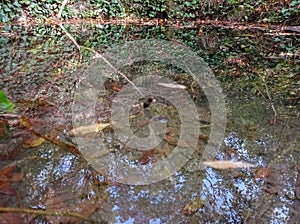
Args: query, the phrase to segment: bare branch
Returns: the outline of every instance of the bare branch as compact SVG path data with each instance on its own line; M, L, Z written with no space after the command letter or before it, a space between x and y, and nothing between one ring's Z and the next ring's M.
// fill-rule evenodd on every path
M77 218L94 223L93 220L92 220L87 217L76 212L61 211L51 210L40 210L34 209L16 208L4 207L0 207L0 213L3 212L22 213L28 213L37 215L54 216L58 216L73 217Z
M65 29L61 20L61 15L64 8L68 1L69 0L64 0L62 3L62 5L57 15L57 18L59 21L58 25L65 33L78 49L80 54L80 61L82 57L81 52L81 48L83 48L92 52L95 54L94 58L100 58L110 66L113 70L124 78L140 93L143 98L144 96L144 95L136 85L130 80L129 80L127 76L117 69L103 56L98 52L90 48L79 45L73 36Z

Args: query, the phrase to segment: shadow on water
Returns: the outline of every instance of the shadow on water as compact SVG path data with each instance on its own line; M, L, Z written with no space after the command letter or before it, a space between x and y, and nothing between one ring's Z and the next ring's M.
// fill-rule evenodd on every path
M300 199L299 128L299 111L278 103L274 102L278 117L274 117L274 111L266 100L247 93L241 96L241 92L236 93L225 90L227 103L227 128L223 144L215 158L219 160L245 161L256 166L252 168L248 168L217 170L212 168L198 169L198 164L209 130L205 130L199 146L194 152L193 157L182 168L165 180L149 185L139 186L117 183L95 171L81 156L70 151L66 148L49 141L35 147L25 147L23 140L31 136L12 122L9 135L1 141L1 152L0 207L15 207L45 210L54 210L79 213L93 220L104 220L111 223L254 223L258 221L264 223L296 223L299 219ZM49 136L53 128L62 134L70 130L70 104L73 87L64 82L75 81L77 77L61 77L53 77L53 73L47 77L47 70L43 74L30 83L25 76L29 72L32 77L37 75L23 67L18 72L23 83L9 84L14 86L4 88L20 101L36 94L49 94L49 101L62 108L48 110L40 116L43 121L51 120L51 125L39 124L39 131ZM33 223L83 223L82 219L70 216L42 216L35 214L18 215L12 213L8 218L0 213L0 220L6 220ZM108 140L108 144L116 149L111 154L117 154L120 149L122 157L134 163L142 163L145 167L154 165L155 161L161 159L161 155L155 151L149 154L138 152L131 153L129 149ZM20 111L26 115L31 114L33 118L44 105L29 105L27 100L25 108L20 107ZM207 40L200 43L211 51L206 57L218 55L217 46ZM160 146L166 155L172 150L170 138ZM210 113L206 102L198 106L203 111L208 125ZM142 65L146 71L155 70L158 74L161 70L160 65ZM26 93L20 89L25 84L32 87L31 91ZM26 57L36 58L42 52L33 54L26 52ZM54 135L64 141L71 140L62 135ZM188 84L189 80L180 80L181 76L177 76L181 84ZM2 171L8 167L14 168L9 174ZM189 90L194 98L198 90ZM4 79L13 80L10 72ZM125 40L131 32L123 34ZM135 71L124 69L132 75ZM229 72L237 72L233 66ZM117 86L108 86L114 90ZM12 181L6 181L9 176ZM184 34L180 32L174 36ZM154 108L158 114L159 109ZM52 80L58 80L58 84ZM54 111L55 115L50 115Z

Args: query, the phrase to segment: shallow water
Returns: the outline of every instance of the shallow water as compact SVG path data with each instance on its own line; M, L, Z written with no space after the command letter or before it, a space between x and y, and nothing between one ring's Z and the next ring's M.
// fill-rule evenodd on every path
M40 59L40 63L29 61L37 67L30 67L23 62L19 64L22 58L38 59L45 52L36 50L23 51L20 46L19 55L6 65L5 70L10 66L16 66L16 72L5 72L0 86L14 99L22 115L30 118L33 129L38 133L52 137L63 144L57 144L53 139L35 147L25 147L24 141L36 135L28 128L22 128L14 121L10 121L10 132L1 142L1 168L9 166L15 168L10 179L20 172L23 177L11 182L10 187L0 188L4 192L0 196L0 207L15 207L77 212L86 216L98 223L103 220L109 223L253 223L258 221L264 223L295 223L299 218L299 169L299 129L299 107L295 106L288 106L278 101L270 102L264 98L250 93L224 89L227 117L225 134L220 148L214 158L220 160L244 161L253 164L255 168L246 168L218 170L200 165L202 154L211 130L211 112L198 85L185 76L183 72L158 63L137 63L121 69L131 78L149 73L168 77L184 86L188 86L187 90L196 105L202 127L199 141L185 163L160 181L146 185L141 185L118 183L114 177L116 171L121 162L125 163L129 169L140 168L139 172L144 172L146 178L148 171L171 154L177 144L185 144L177 141L180 134L178 114L170 103L159 98L143 113L139 113L139 109L132 109L131 127L139 137L148 135L153 130L148 125L150 120L157 115L155 122L168 127L169 132L164 140L157 145L156 149L148 153L123 144L121 140L131 137L125 131L123 139L115 138L113 129L105 129L100 136L105 138L105 146L110 149L99 156L110 158L99 167L91 166L82 155L68 147L75 139L67 135L71 128L73 94L82 74L82 68L69 75L43 70L46 60ZM118 93L118 86L113 83L105 94L99 93L95 111L99 122L109 122L109 108ZM26 214L14 216L11 221L22 220L28 223L83 223L80 219L61 216L42 216ZM131 27L129 32L120 34L120 43L134 32L143 33L143 28ZM206 45L207 50L216 52L218 47ZM196 40L185 40L191 45L200 45ZM60 55L53 54L53 60L59 61ZM111 171L110 175L103 175L102 170ZM145 102L145 98L141 97L135 103ZM124 169L123 176L132 171ZM161 33L147 33L154 37ZM206 55L204 60L211 60L216 54L210 58ZM161 129L157 128L157 133L162 137ZM83 99L86 104L90 99ZM47 101L40 102L41 97ZM181 30L177 35L185 33Z

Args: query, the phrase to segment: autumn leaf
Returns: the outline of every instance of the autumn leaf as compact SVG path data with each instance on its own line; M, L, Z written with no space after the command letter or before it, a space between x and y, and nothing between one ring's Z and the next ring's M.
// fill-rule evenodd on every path
M46 207L48 210L52 210L62 212L75 212L85 217L89 217L99 206L96 199L94 198L93 198L89 200L75 201L76 200L72 197L74 196L68 192L60 191L56 191L50 188L49 187L48 191L45 196L46 201L45 202ZM51 223L82 223L82 220L78 219L77 217L59 216L47 216L47 220Z
M36 137L32 137L23 141L22 146L25 148L33 148L39 146L45 142L46 140L42 137L38 137L34 136Z
M271 175L271 171L270 168L266 168L265 167L258 169L255 175L255 179L263 179L270 176Z
M10 213L11 212L7 213L0 213L0 223L4 223L2 224L9 223L18 224L22 224L23 222L21 218L20 214Z
M184 214L188 216L193 214L197 212L200 208L204 207L204 205L201 199L199 198L197 198L193 200L188 203L183 209Z
M154 156L157 151L157 150L158 149L155 148L151 149L145 152L140 159L139 158L141 164L144 165L148 163Z
M17 173L13 172L15 167L16 166L9 166L2 168L0 171L0 192L1 194L10 195L14 195L16 194L16 190L13 188L12 183L15 182L21 181L23 179L23 175L21 173Z
M111 123L99 123L101 124L96 124L85 126L81 126L77 128L72 129L69 133L72 136L84 136L88 134L95 133L97 133L101 131L105 128L111 125Z
M203 164L209 167L211 167L215 169L231 169L244 168L255 167L255 165L246 162L240 161L235 161L225 160L221 161L219 160L215 160L213 161L207 161L203 162Z

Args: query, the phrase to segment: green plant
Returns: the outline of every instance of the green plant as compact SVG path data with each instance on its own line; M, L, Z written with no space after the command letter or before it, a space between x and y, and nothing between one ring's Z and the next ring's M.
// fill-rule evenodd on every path
M285 18L288 18L292 16L292 15L296 15L297 16L299 12L300 4L300 0L295 0L291 2L288 8L282 8L281 13Z
M122 17L120 18L125 17L125 12L123 7L120 1L118 0L108 0L110 1L102 0L91 0L86 2L86 9L85 9L81 12L81 16L84 18L88 18L90 17L95 18L103 16L107 18Z
M16 0L15 1L11 3L12 2L6 2L2 0L0 6L0 22L4 22L2 23L8 22L12 19L13 19L17 16L18 16L22 9L21 6L21 4Z
M0 92L0 111L5 112L12 112L14 111L14 107L15 107L13 103L8 100L5 94L1 89Z

